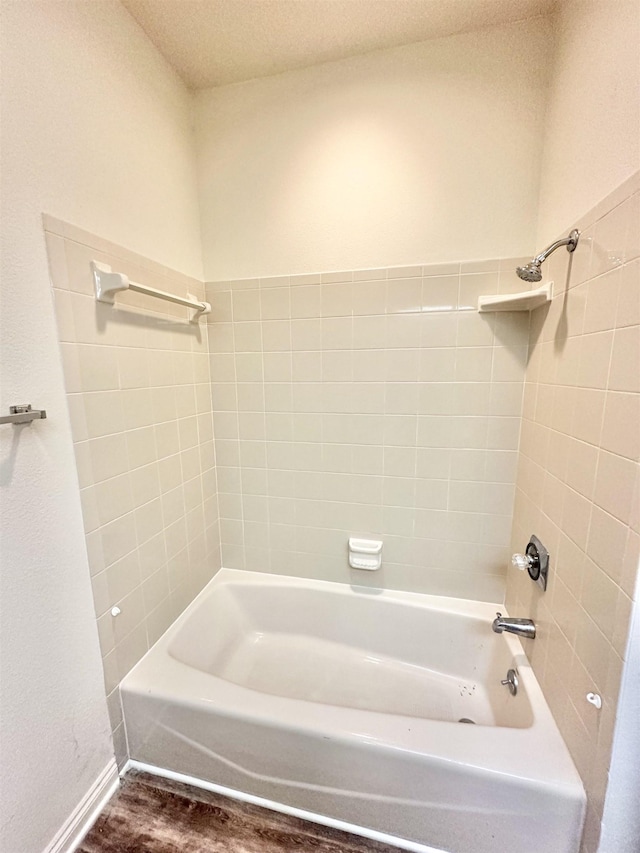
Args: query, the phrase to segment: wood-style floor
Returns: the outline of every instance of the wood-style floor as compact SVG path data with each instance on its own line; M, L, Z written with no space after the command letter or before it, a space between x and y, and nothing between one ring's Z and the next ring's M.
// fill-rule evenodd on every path
M127 774L119 789L109 802L78 849L78 853L294 853L401 853L397 848L312 823L149 774L133 771Z

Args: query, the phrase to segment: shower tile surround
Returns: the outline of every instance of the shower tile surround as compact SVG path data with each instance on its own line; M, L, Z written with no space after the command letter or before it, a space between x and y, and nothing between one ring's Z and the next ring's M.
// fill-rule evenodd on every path
M130 306L121 311L94 303L87 263L95 257L150 285L205 297L202 285L46 216L45 225L109 703L119 759L127 755L116 687L120 679L221 565L497 601L503 599L506 572L508 611L537 620L538 637L526 650L587 788L589 803L583 853L596 852L640 541L638 466L639 288L640 284L638 175L576 224L583 232L575 256L559 250L544 264L555 283L552 306L529 314L476 314L477 295L523 290L512 269L521 259L314 274L206 284L212 314L198 328L185 323L184 309L156 305L133 293L117 298ZM550 588L543 597L524 575L507 567L511 551L521 550L534 531L551 550ZM369 574L347 569L346 540L350 534L383 538L383 571ZM180 361L189 379L164 385ZM604 697L599 713L583 697L593 689ZM124 611L115 621L109 611L115 603Z
M213 306L208 325L223 562L225 566L484 600L502 601L511 525L529 325L529 314L477 314L477 296L523 289L513 270L517 259L465 263L366 270L207 283L207 298ZM345 548L350 535L383 539L383 569L377 572L349 570Z
M575 225L583 232L573 258L559 251L549 261L556 288L551 306L532 312L530 363L527 367L512 546L520 552L534 531L547 546L551 554L549 587L544 596L524 573L509 569L506 600L510 614L534 619L539 627L536 641L525 644L534 669L587 790L588 806L582 853L596 853L608 776L621 672L625 657L632 598L636 595L640 547L640 179L638 173ZM604 702L600 712L585 700L588 692L600 693Z
M119 682L218 570L221 564L216 490L208 350L205 324L188 323L188 309L130 292L118 296L118 308L96 302L89 264L93 259L107 263L136 282L203 299L204 285L51 217L43 217L69 411L75 450L87 548L108 704L118 762L126 760L127 750L119 698ZM110 612L116 604L122 612L115 618Z
M477 295L521 289L512 269L517 259L209 283L205 290L213 308L208 323L188 324L188 310L130 292L118 295L116 308L96 302L89 265L95 258L141 283L205 299L204 285L47 215L44 222L108 700L119 760L127 756L117 687L122 678L222 565L487 600L502 601L512 512L529 323L527 314L477 315ZM384 538L384 570L371 575L347 568L346 543L349 534Z

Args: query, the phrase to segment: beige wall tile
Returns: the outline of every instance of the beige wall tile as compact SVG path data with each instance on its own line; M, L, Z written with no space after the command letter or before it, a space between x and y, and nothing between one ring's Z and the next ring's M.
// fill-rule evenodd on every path
M590 272L590 276L598 276L610 270L620 267L624 262L626 240L630 217L629 202L623 202L606 213L595 225Z
M234 347L233 338L233 325L229 322L217 322L211 324L208 328L208 339L210 352L233 352Z
M101 242L110 255L64 237L60 236L47 235L51 271L55 287L56 310L76 452L89 559L107 689L112 694L119 681L218 568L221 560L216 510L208 513L208 523L217 529L207 540L203 533L205 502L200 479L209 464L207 446L213 454L209 354L226 353L233 373L227 375L235 392L234 336L232 322L212 322L209 342L204 327L185 325L186 311L155 310L158 304L129 293L116 308L94 302L89 261L96 257L127 273L134 279L185 295L187 289L205 294L201 285ZM231 289L213 297L215 319L232 321ZM167 559L183 553L183 572L171 589L168 582ZM109 611L117 602L122 612L115 619ZM85 243L94 239L82 234ZM122 726L118 716L113 726Z
M317 285L292 286L290 298L291 317L297 319L308 318L312 318L320 316L321 290Z
M640 537L631 527L640 525L640 509L634 502L639 477L640 407L640 343L639 329L640 287L636 233L629 245L629 229L637 228L638 195L626 202L617 199L611 213L603 203L588 222L569 266L569 291L554 298L550 311L534 311L532 323L532 351L528 367L512 539L519 549L529 532L537 532L551 551L551 582L543 600L525 579L508 572L507 601L522 615L530 615L540 623L542 643L527 651L588 792L587 849L596 850L608 774L612 731L631 606L637 576ZM605 703L598 712L584 698L591 691L600 693Z
M616 268L609 271L604 274L590 280L588 284L587 297L583 330L585 334L615 328L616 315L620 282L620 270Z
M275 287L260 290L260 303L261 319L266 320L289 319L291 315L290 294L290 287Z
M478 298L482 295L490 295L498 293L499 287L499 273L496 271L474 271L465 269L466 265L463 264L460 279L458 302L458 307L463 310L476 310L478 303ZM497 262L488 262L489 266L495 266Z
M413 312L418 312L422 310L423 306L423 293L422 280L419 278L399 278L387 281L386 294L386 313L391 314Z
M600 449L594 496L594 500L596 504L624 523L629 524L631 520L632 497L638 465L632 461Z
M567 483L571 488L588 499L592 499L597 467L598 449L594 446L567 436L568 444L564 449L566 453L566 470L564 475ZM554 445L561 445L561 441L554 441Z
M213 343L211 361L216 451L223 512L229 522L241 520L247 498L257 526L266 523L265 514L279 525L292 524L302 547L321 553L336 534L332 554L344 564L344 543L351 532L373 535L385 525L405 540L392 562L395 567L410 565L415 509L439 516L421 516L421 535L429 531L435 542L437 590L441 590L452 563L443 546L460 547L473 535L485 550L477 558L487 580L484 595L494 594L504 563L513 488L528 334L528 318L512 317L509 324L487 317L467 316L457 311L460 289L459 264L428 268L423 276L421 267L322 275L311 279L230 283L235 355L229 359L230 345ZM270 539L262 527L253 527L248 538L241 526L226 524L223 534L225 564L263 566ZM473 476L481 489L452 496L453 506L465 506L443 523L449 500L450 447L480 450L481 458ZM498 261L469 266L462 295L498 290ZM289 538L276 541L279 570L301 571ZM335 576L338 563L327 563L321 574ZM488 466L484 453L489 442L496 455ZM417 444L421 448L419 484L413 479L418 466ZM462 589L460 577L451 578L456 595ZM485 502L484 513L474 513L478 500ZM210 341L220 325L209 325ZM395 584L405 576L398 567ZM477 594L477 582L467 594Z
M120 392L113 390L99 391L84 394L83 398L86 423L89 438L96 438L107 435L118 433L124 431L124 414Z
M640 563L640 535L629 528L622 565L620 584L622 590L628 595L634 595L636 582Z
M585 388L603 389L607 387L610 359L613 342L613 330L583 335L581 339L581 349L579 366L575 384Z
M356 282L353 287L352 292L352 307L354 316L375 315L384 314L387 308L387 282L384 280L371 280L360 279L357 281L365 282L363 286ZM386 270L381 272L386 274Z
M584 566L584 578L582 590L581 603L585 610L604 634L608 637L612 637L614 628L619 589L616 583L600 570L598 566L587 556Z
M260 290L239 290L237 289L232 291L232 314L234 322L260 320Z
M640 326L634 326L620 328L615 331L609 378L609 389L636 393L640 392L640 371L637 367L640 363Z
M613 392L608 392L605 401L605 410L601 444L603 448L633 460L640 460L640 395L631 393Z
M640 259L625 265L621 271L620 285L616 318L616 328L640 324Z
M213 292L207 288L206 299L211 303L211 313L207 318L207 322L212 323L228 322L232 321L232 296L231 291Z
M391 267L387 269L387 277L390 279L395 279L399 278L404 279L411 277L419 277L422 273L422 266L404 266L400 267Z
M338 284L325 284L324 281L320 288L321 296L321 307L320 316L324 318L352 316L353 311L352 288L351 283L345 282Z

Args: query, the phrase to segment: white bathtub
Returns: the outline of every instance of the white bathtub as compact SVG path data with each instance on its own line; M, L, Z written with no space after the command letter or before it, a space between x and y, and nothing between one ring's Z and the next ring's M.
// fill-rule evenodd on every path
M586 801L581 782L516 637L491 631L496 606L456 599L349 587L345 585L224 569L121 683L125 722L132 759L300 809L454 853L492 853L511 849L523 853L577 853ZM515 698L500 683L511 666L517 668L520 686Z

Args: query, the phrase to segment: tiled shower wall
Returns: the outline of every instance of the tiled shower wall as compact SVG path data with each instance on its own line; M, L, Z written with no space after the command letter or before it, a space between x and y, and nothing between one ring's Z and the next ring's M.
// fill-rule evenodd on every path
M516 259L475 263L409 267L208 283L207 296L213 306L208 325L223 561L225 566L502 602L511 524L529 324L528 313L477 314L477 296L523 289L514 271ZM383 538L383 570L374 574L349 570L347 560L348 536Z
M188 309L130 292L118 296L118 308L95 301L90 260L101 260L139 283L204 299L204 285L48 216L44 220L66 389L76 456L88 555L111 721L119 763L127 756L118 692L119 682L221 566L206 325L189 323ZM122 612L114 618L110 611L116 604Z
M538 623L538 636L526 649L589 795L583 851L596 853L608 774L621 671L625 657L631 602L636 590L640 547L640 180L638 174L576 224L583 234L571 261L564 251L551 256L551 275L556 281L556 294L549 309L539 309L532 314L532 350L526 377L522 435L513 530L513 550L522 550L532 532L538 534L551 554L549 588L543 595L525 574L509 570L507 602L511 615L530 616ZM600 693L605 704L600 712L585 700L588 692Z

